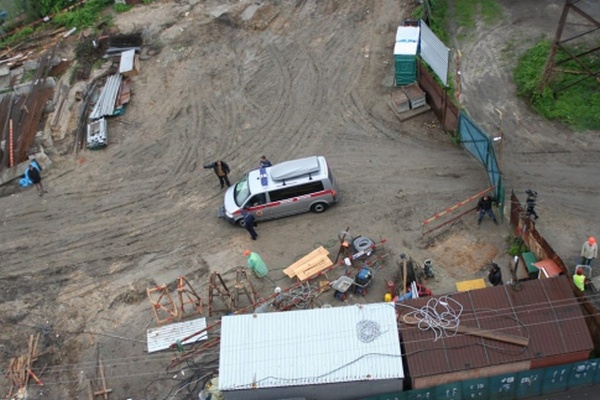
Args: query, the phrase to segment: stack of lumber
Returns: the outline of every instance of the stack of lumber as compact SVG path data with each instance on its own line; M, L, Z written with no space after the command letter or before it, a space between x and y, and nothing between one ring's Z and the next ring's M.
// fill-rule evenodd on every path
M309 279L313 276L327 269L334 264L328 256L329 251L321 246L320 247L311 252L294 263L282 271L289 277L292 278L296 277L299 281L304 281Z
M34 379L39 385L43 385L42 381L36 376L32 370L32 365L37 359L38 355L38 345L40 336L39 332L36 336L30 334L27 354L16 357L9 360L9 366L7 370L6 375L11 384L8 395L8 399L17 394L25 395L30 377Z

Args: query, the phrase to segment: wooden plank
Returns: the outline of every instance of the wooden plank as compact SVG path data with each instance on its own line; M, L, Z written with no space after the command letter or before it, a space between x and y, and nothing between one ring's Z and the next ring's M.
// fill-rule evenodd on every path
M484 279L480 278L477 279L458 282L457 282L456 283L456 287L459 292L464 292L472 290L487 288Z
M303 281L333 265L333 262L325 254L319 261L319 262L312 265L311 267L297 273L296 277L300 280Z
M284 270L284 272L287 271L292 274L294 274L299 271L306 269L306 264L309 264L314 261L318 261L323 255L328 255L329 253L325 248L319 247L299 260L294 263Z
M95 392L94 395L103 395L105 400L108 400L108 394L111 392L106 388L106 383L104 371L104 367L101 358L99 358L99 369L102 387L102 390L99 392Z
M309 264L316 259L318 260L322 258L323 255L328 255L330 252L323 247L321 246L314 250L294 263L282 271L289 277L293 278L298 272L306 269L308 264Z
M462 333L468 335L475 336L498 341L521 346L526 347L529 343L529 338L518 336L495 331L486 330L474 327L467 326L460 324L456 330L458 333ZM401 317L401 321L411 325L418 325L419 321L418 319L410 315L405 315Z

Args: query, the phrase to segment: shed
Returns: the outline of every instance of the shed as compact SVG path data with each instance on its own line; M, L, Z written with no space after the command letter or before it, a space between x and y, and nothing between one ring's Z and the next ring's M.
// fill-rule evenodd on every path
M304 397L316 400L348 400L403 390L404 374L394 305L390 303L377 303L361 305L259 314L226 316L222 318L219 375L219 389L227 400L263 400Z
M446 297L419 298L399 304L400 329L409 373L413 389L422 389L454 382L565 364L588 359L593 348L593 342L582 311L568 279L564 275L552 278L524 281L515 286L504 285L453 294ZM495 335L526 339L526 344L513 344L480 336L458 333L452 336L441 336L436 339L432 330L425 330L404 323L405 316L415 310L410 307L423 308L431 299L440 301L438 307L456 302L464 307L459 320L461 327L469 327Z
M395 41L394 52L395 78L395 85L399 86L411 84L417 80L417 62L416 58L418 53L420 29L419 27L405 26L400 26L397 30Z

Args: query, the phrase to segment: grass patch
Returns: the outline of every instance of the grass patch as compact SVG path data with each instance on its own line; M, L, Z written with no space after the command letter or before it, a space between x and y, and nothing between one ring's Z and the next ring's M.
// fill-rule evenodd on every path
M561 71L556 71L542 91L538 90L551 46L549 41L545 40L538 43L521 57L514 72L514 78L517 85L517 91L518 95L528 101L538 113L548 119L562 122L568 125L573 129L579 131L588 129L593 130L600 130L600 85L592 77L581 80L586 76L583 68L577 63L571 60L560 64ZM579 58L589 69L597 71L600 67L600 59L592 55L588 55ZM568 55L559 49L555 58L555 63L568 59ZM569 49L574 54L578 54L585 49Z
M124 4L120 3L115 3L113 6L114 11L117 13L123 13L128 11L132 9L133 7L133 5Z
M458 26L468 30L475 29L477 18L482 18L486 25L491 25L499 21L502 17L502 9L496 0L456 0L454 3L454 7L455 21Z

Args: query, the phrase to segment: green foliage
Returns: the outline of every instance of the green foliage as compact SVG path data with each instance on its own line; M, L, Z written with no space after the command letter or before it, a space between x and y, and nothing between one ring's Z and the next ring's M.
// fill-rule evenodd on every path
M4 48L7 47L24 40L27 37L31 35L34 31L35 30L31 27L25 27L9 37L5 38L4 40L0 41L0 48Z
M70 5L70 2L67 0L25 0L24 3L27 14L30 19L34 20L42 18L46 16L54 14L58 12L62 9Z
M89 0L82 6L68 12L57 15L53 20L54 25L63 26L67 28L71 28L75 27L80 28L86 28L94 24L105 7L113 3L113 0Z
M518 237L512 237L512 236L507 238L508 249L507 253L512 256L514 257L515 256L520 255L524 252L528 251L528 249L524 242L522 238Z
M120 3L115 3L113 6L114 11L118 13L122 13L131 10L132 7L133 9L133 5L124 4Z
M152 3L155 1L153 0L142 0L142 3L147 5Z
M521 57L514 71L514 78L517 85L517 94L527 100L537 112L548 119L562 121L575 130L600 130L600 85L593 78L581 79L585 77L584 69L579 64L572 60L561 63L561 71L572 71L572 73L557 71L544 88L540 92L539 87L552 44L548 41L541 41L529 50L525 55ZM600 70L600 60L592 55L587 55L579 59L591 70ZM568 59L568 55L559 49L555 58L555 64ZM584 49L570 49L571 53L576 54L581 53Z
M430 12L428 26L436 35L439 39L445 43L448 43L448 36L444 25L445 25L447 14L447 1L441 0L426 0L428 4L424 1L421 7L416 8L411 15L412 18L417 19L423 19L426 13L425 8L428 8Z
M449 132L450 136L451 142L456 145L460 145L461 141L461 136L455 131L451 131L453 132Z

